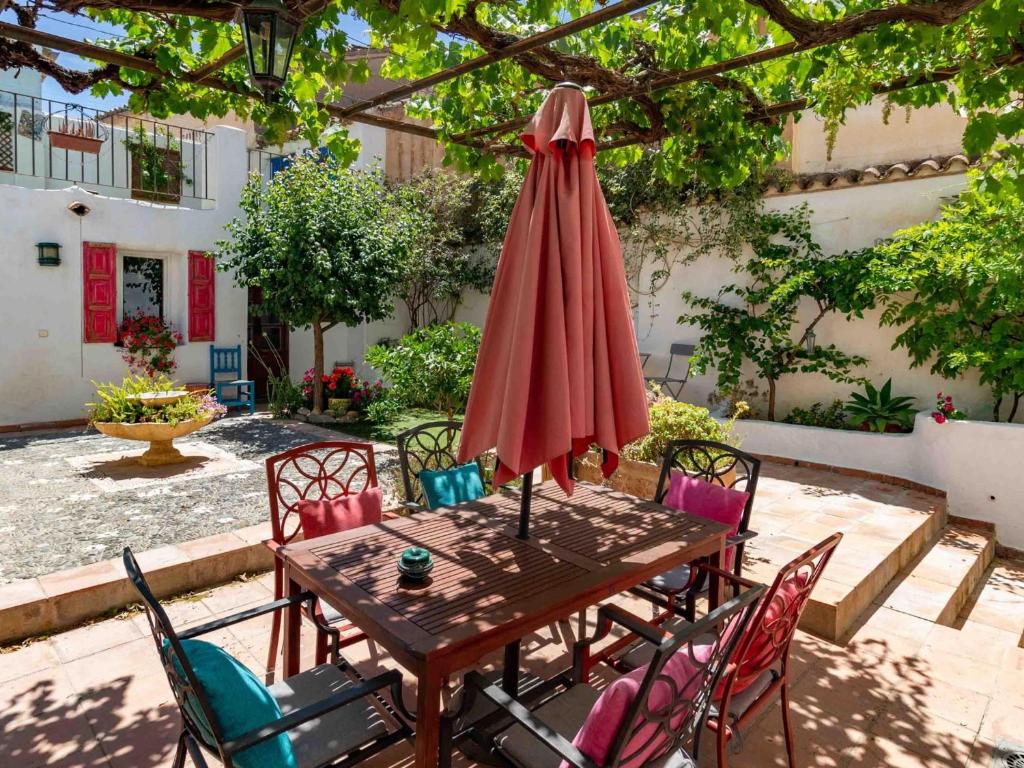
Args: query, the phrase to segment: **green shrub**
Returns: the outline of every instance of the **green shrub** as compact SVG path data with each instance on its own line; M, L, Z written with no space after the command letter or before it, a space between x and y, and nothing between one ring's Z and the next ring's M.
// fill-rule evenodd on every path
M289 374L285 373L279 376L269 375L267 379L268 395L268 408L274 418L288 418L304 405L305 399L302 389L294 382L290 378Z
M668 443L675 440L688 439L713 441L737 446L738 441L732 430L732 422L722 423L711 416L708 409L669 398L661 398L649 407L650 434L625 446L621 457L635 461L660 463Z
M388 391L373 400L364 410L364 415L367 420L376 425L384 425L392 423L397 419L403 408L402 403L396 398L392 396Z
M407 406L427 408L453 415L464 410L468 397L481 337L480 328L468 323L447 323L421 328L405 336L394 346L375 345L367 351L366 361L380 372L391 384L390 396Z
M816 402L806 409L797 407L792 409L790 413L783 421L791 424L829 428L834 429L842 429L846 427L847 414L844 408L844 403L836 398L827 408L822 402Z

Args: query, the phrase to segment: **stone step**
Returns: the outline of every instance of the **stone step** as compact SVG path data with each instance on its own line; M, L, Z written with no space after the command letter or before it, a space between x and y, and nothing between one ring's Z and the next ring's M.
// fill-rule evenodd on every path
M985 628L1010 634L1018 647L1024 648L1024 562L1002 559L996 559L987 570L959 614L955 626L966 631Z
M953 627L975 590L982 581L994 558L995 542L993 533L957 525L951 525L945 528L936 542L900 574L877 600L876 604L937 624Z
M750 525L760 533L748 546L744 573L755 580L770 584L781 567L837 530L845 535L808 603L800 628L830 640L838 640L885 590L892 580L938 539L946 523L946 505L943 495L900 487L874 479L765 464Z

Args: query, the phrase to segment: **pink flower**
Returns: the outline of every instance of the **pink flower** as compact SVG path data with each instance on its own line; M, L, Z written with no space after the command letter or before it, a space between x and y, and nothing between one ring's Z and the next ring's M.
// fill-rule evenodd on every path
M933 419L936 423L941 424L945 423L946 419L945 415L937 411L936 411L931 414Z

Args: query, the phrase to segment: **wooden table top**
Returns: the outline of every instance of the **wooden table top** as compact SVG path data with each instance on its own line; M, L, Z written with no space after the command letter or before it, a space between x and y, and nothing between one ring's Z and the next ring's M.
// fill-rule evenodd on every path
M719 550L729 529L725 525L671 511L665 507L594 485L578 482L573 497L568 497L551 481L533 490L530 540L515 538L519 509L519 493L503 492L451 509L422 513L290 545L279 550L291 578L320 596L392 653L402 665L413 670L429 660L454 672L511 640L600 601L668 569ZM428 581L420 586L399 579L395 565L402 550L415 544L431 551L435 565Z

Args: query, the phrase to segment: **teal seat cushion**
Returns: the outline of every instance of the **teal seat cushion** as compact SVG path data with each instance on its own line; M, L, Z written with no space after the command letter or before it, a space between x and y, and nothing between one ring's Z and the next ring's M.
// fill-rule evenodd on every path
M230 740L282 718L281 709L267 687L246 667L222 649L205 641L185 639L181 641L182 648L201 686L225 740ZM282 733L236 754L233 759L238 768L297 768L298 765L287 733ZM187 695L185 705L189 714L199 727L205 740L212 745L212 734L197 703ZM184 673L179 662L175 658L175 666L184 678ZM166 653L169 645L165 640L164 647Z
M451 506L480 498L485 494L479 467L475 461L443 471L423 470L418 477L430 509Z

